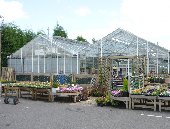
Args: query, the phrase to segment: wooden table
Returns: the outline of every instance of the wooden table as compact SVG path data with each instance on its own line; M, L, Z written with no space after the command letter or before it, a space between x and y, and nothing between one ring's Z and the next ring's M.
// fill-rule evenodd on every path
M17 96L19 98L23 96L24 94L23 95L22 91L27 91L27 95L31 95L32 99L36 99L35 100L39 98L41 99L45 99L49 101L52 101L52 91L51 89L53 88L48 87L40 88L36 87L32 87L16 86L4 86L4 90L5 96L11 95L11 93L15 94L12 96ZM13 91L14 92L9 92L9 91Z
M26 97L24 96L25 94L27 98L29 94L33 100L34 99L33 88L29 87L19 87L20 97ZM24 92L24 93L23 94L23 92ZM26 92L28 93L25 93Z
M49 102L52 101L51 92L51 88L34 88L32 89L33 95L33 97L36 101L38 97L40 99L45 99L49 101Z
M161 112L162 109L166 110L170 110L170 102L169 104L170 100L170 97L158 97L159 103L159 111ZM163 102L163 106L162 104Z
M129 109L127 108L131 109L131 101L130 97L117 97L111 96L111 99L114 100L121 101L125 103L126 105L126 109Z
M138 95L130 95L131 100L132 104L132 109L134 109L134 107L149 108L153 108L155 112L156 110L156 104L157 96L152 96ZM148 100L149 100L153 101L150 103L153 105L149 106L147 104ZM139 105L135 105L135 101L137 100L140 102L136 103Z
M70 93L64 93L58 92L57 91L56 96L61 97L73 97L74 98L74 102L76 102L76 98L80 95L82 94L80 92Z

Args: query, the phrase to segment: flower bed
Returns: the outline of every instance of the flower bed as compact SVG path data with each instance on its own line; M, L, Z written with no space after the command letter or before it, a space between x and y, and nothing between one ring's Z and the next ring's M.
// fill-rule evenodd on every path
M59 93L72 93L81 92L83 89L83 87L81 87L78 85L74 86L62 87L60 87L59 90L56 91Z
M170 97L170 89L164 90L166 89L157 88L154 88L150 89L138 89L132 90L132 93L130 94L135 95L140 95L153 96L168 97Z

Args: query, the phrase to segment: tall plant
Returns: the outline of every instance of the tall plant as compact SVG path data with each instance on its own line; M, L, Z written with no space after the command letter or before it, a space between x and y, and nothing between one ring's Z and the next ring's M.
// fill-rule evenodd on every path
M124 78L123 81L123 89L124 91L128 91L128 79Z

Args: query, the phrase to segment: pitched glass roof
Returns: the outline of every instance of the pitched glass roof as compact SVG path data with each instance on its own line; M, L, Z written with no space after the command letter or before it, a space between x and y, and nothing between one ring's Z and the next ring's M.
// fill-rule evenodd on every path
M137 47L138 47L138 54L141 55L147 55L147 44L148 46L148 54L149 58L156 58L157 56L157 51L158 53L158 58L167 58L168 56L168 49L166 49L151 42L137 36L125 30L118 28L118 29L109 34L96 42L93 44L91 44L87 42L81 42L74 40L60 37L56 36L50 39L49 40L47 36L38 35L35 39L32 40L20 49L14 53L13 52L12 57L21 57L21 53L22 53L22 57L32 56L32 49L34 50L34 54L36 57L36 51L38 51L42 54L48 55L63 54L64 52L69 56L77 55L78 52L80 56L81 57L85 56L88 57L96 57L100 56L101 50L101 42L102 44L102 50L103 56L120 55L137 55ZM138 42L138 46L137 46L137 42Z

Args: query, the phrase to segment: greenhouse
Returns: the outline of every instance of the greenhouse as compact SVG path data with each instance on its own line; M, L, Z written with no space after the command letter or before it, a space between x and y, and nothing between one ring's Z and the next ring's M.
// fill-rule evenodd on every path
M72 98L73 102L76 102L82 100L87 100L89 96L97 97L96 102L98 106L106 106L116 101L124 103L127 109L144 108L149 108L156 111L159 104L159 111L163 110L170 110L170 104L166 102L170 102L170 92L169 88L170 84L169 69L169 50L166 49L158 45L137 36L129 32L119 28L111 33L92 44L87 42L82 42L65 38L59 37L48 38L48 37L41 34L14 53L8 57L8 67L4 67L2 70L2 75L4 82L4 93L6 94L13 89L15 89L17 94L16 94L18 98L24 96L25 91L34 100L41 99L45 99L49 101L54 101L54 98L67 97ZM8 97L4 102L8 103Z
M81 42L74 40L58 37L49 38L46 36L39 35L20 49L8 57L8 67L14 67L16 74L29 73L33 73L38 74L36 73L65 74L72 74L89 73L89 69L93 68L98 69L98 57L121 56L145 56L147 61L147 67L146 69L147 73L152 72L158 74L169 73L169 50L166 49L156 44L141 38L129 32L119 28L118 29L104 37L92 44L85 42ZM124 61L119 62L119 67L127 67L127 63L128 62ZM113 67L118 67L117 62L113 62Z

